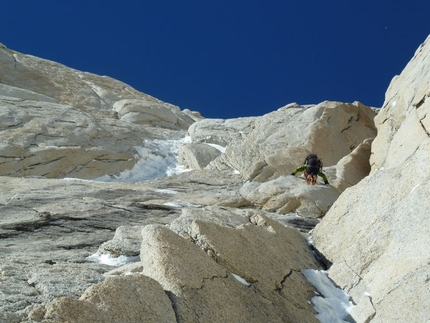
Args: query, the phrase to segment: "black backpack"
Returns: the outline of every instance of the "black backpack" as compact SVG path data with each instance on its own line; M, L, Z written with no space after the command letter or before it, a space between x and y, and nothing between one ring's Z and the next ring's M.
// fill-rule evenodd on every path
M318 168L319 171L323 171L322 170L323 165L321 160L320 160L316 154L309 154L306 158L304 164L308 167L314 168L314 169Z

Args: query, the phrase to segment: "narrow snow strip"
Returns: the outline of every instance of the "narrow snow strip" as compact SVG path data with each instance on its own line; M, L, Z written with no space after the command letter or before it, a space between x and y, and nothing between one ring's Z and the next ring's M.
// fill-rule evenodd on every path
M173 207L175 208L190 207L201 207L201 205L198 205L194 204L184 201L178 201L174 202L167 202L162 205Z
M247 286L250 286L250 282L249 284L245 279L240 276L233 273L232 272L233 277L241 283Z
M225 153L226 149L225 147L215 144L213 144L209 143L208 145L213 147L220 151L221 153Z
M411 190L410 195L413 191L414 192L415 189L422 183L426 180L428 179L426 177L425 179L421 181Z
M173 190L165 189L158 189L154 191L167 194L169 194L173 195L178 194L178 192Z
M122 255L116 258L112 258L110 254L103 254L101 255L97 253L87 257L86 260L88 261L111 266L120 266L128 263L141 261L139 256L130 257Z
M317 313L316 318L322 323L338 323L349 322L345 320L354 306L349 297L344 291L336 287L328 277L327 272L320 270L307 269L302 271L302 273L307 279L317 290L322 295L313 297L311 300Z

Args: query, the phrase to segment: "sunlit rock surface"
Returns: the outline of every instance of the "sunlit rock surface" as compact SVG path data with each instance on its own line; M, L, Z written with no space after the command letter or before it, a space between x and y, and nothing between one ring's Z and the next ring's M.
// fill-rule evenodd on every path
M395 77L388 88L384 105L375 120L378 128L378 134L372 144L371 162L372 166L371 174L355 186L344 192L314 231L313 238L316 246L333 264L329 271L331 277L354 298L358 305L351 313L358 323L371 322L424 322L430 320L430 311L426 305L428 300L430 284L430 256L427 248L430 243L430 219L429 215L430 203L428 198L430 166L430 135L427 115L430 113L430 85L429 81L430 69L430 37L419 48L412 59L399 76Z
M179 322L202 321L211 316L211 322L317 322L316 310L325 311L320 298L330 296L308 281L304 273L316 273L314 277L326 277L317 270L331 264L328 275L353 298L340 291L342 302L348 306L336 319L354 322L425 322L429 317L424 305L428 289L429 256L425 249L428 244L429 231L426 175L429 171L427 119L428 101L428 41L418 51L403 73L392 81L383 109L378 113L360 103L325 102L304 106L293 103L265 115L225 120L203 118L199 113L180 108L140 92L117 80L71 69L60 64L0 47L0 283L0 322L11 322ZM302 176L289 176L311 151L322 158L330 185L307 185Z
M0 176L42 176L52 178L74 177L92 179L105 175L117 175L124 170L131 169L137 161L136 147L143 147L144 140L163 139L178 139L184 136L184 132L199 116L188 110L181 110L177 107L140 92L121 82L108 77L78 71L57 63L10 50L0 45Z

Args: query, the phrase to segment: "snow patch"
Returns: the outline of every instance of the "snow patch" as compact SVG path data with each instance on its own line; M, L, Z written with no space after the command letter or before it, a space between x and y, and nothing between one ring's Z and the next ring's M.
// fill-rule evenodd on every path
M208 145L213 147L220 151L221 153L225 153L226 149L225 147L221 146L216 144L208 143Z
M165 189L158 189L154 191L167 194L169 194L173 195L178 194L178 192L173 190Z
M349 322L345 320L348 316L354 305L350 300L350 297L341 289L336 287L328 277L327 271L308 269L302 271L302 273L307 279L317 290L322 296L314 296L311 301L315 309L318 313L315 317L322 323L338 323Z
M422 183L426 180L428 179L426 178L424 179L417 184L410 192L410 194L413 193L416 188Z
M240 276L236 274L232 273L233 277L241 283L247 286L250 286L250 282L249 284L245 279Z
M178 164L177 159L180 146L190 141L190 137L186 137L179 140L144 140L144 147L135 147L137 154L136 156L139 160L132 169L123 171L117 176L111 176L107 175L94 179L94 181L107 182L137 182L155 179L178 174L189 170Z
M174 202L167 202L162 205L173 207L175 208L190 207L200 207L202 206L198 205L183 201L178 201Z
M101 255L96 253L92 255L91 255L86 258L87 261L112 266L120 266L129 263L136 262L140 261L140 256L136 256L130 257L122 255L118 257L114 258L109 254L103 254Z

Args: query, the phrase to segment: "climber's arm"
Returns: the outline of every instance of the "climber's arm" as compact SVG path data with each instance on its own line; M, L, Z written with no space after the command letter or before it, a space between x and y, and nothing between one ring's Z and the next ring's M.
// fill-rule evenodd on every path
M291 174L291 175L295 175L299 172L305 171L306 169L306 165L304 165L297 167Z
M325 184L329 184L329 183L325 174L321 172L319 172L318 175L323 179Z

